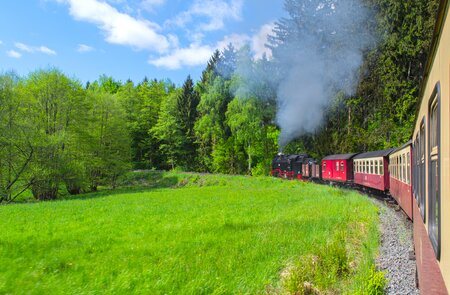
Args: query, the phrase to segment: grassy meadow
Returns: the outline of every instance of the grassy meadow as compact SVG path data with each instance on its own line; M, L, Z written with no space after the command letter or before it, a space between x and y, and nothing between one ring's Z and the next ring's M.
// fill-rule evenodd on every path
M60 201L19 204L0 206L0 294L133 294L279 294L315 291L334 293L362 293L369 280L378 245L378 223L377 208L366 198L354 192L307 183L268 178L172 173L142 172L129 174L121 180L123 188L115 191L106 190Z

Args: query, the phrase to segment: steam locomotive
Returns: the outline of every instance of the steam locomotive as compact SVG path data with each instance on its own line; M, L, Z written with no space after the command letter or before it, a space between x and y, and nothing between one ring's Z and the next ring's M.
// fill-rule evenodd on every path
M441 0L431 48L425 68L415 125L410 141L398 148L359 153L328 155L319 163L305 154L299 155L277 155L272 161L272 176L291 179L315 179L356 185L392 196L414 224L413 230L418 282L421 294L447 294L450 286L450 142L450 31L449 0Z

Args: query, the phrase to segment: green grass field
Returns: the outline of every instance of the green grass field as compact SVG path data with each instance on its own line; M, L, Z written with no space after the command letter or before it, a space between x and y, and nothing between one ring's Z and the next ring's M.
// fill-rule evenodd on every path
M128 294L231 294L292 293L310 288L333 293L361 293L369 277L378 246L377 209L368 199L356 193L318 185L276 179L152 172L148 173L131 173L121 182L134 187L85 195L78 198L52 202L0 206L1 231L0 236L0 294L98 294L103 293Z

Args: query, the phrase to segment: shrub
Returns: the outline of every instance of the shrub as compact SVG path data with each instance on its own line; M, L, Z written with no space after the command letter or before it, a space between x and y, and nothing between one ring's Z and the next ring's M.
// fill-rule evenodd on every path
M369 277L366 283L365 290L364 294L371 295L380 295L384 294L384 288L387 282L384 272L378 271L377 271L374 266L371 270Z

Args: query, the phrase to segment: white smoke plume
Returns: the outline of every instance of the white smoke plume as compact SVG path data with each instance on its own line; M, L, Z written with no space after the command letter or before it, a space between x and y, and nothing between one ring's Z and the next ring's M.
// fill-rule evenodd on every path
M277 37L273 38L270 45L273 56L274 70L264 72L248 69L248 61L243 64L238 62L236 74L242 77L242 85L236 89L241 95L258 93L261 89L252 89L253 84L261 87L260 83L247 83L251 81L271 81L275 86L277 101L277 113L276 122L281 130L279 144L281 148L294 139L306 133L314 132L322 123L325 108L336 94L341 91L348 96L354 94L357 83L358 71L363 61L363 53L375 45L374 28L374 13L360 0L285 0L285 6L290 18L281 19L276 25L275 30Z
M360 0L299 0L297 1L286 1L286 7L294 11L291 15L292 19L287 24L299 30L293 34L289 34L278 47L273 49L277 64L281 71L277 91L278 108L277 115L277 123L281 129L279 144L281 148L297 137L309 132L313 132L321 125L325 108L338 91L342 91L347 96L353 95L357 84L358 71L363 61L363 53L376 43L372 30L374 15ZM283 27L283 21L278 25L279 29Z

